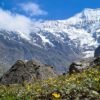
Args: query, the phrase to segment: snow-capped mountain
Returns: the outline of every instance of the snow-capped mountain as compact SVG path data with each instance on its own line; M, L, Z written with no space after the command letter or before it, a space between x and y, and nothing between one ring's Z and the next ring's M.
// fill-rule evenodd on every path
M9 28L8 30L7 27L2 27L4 26L0 25L0 53L1 51L0 56L2 55L1 61L6 60L8 63L11 62L10 64L12 64L15 60L20 59L30 59L34 58L39 60L47 64L49 64L55 66L56 70L62 70L73 61L80 58L92 57L94 53L95 48L100 44L100 9L86 9L80 13L69 19L63 20L47 21L31 23L30 26L30 31L26 32L21 31Z

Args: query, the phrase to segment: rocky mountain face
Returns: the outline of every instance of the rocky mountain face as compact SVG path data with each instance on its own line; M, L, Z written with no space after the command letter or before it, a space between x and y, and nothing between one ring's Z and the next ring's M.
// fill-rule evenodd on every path
M97 48L96 48L94 56L96 57L100 56L100 46Z
M36 59L46 64L53 66L55 66L55 70L59 72L59 71L63 71L67 70L70 63L78 59L83 59L89 57L93 57L94 51L96 48L100 43L100 9L94 9L96 10L90 9L85 9L84 11L78 14L71 18L66 20L46 21L41 22L37 23L34 23L34 26L31 22L30 29L31 29L29 33L27 32L23 32L11 29L3 28L0 25L0 62L6 63L7 67L8 66L12 65L15 61L20 59L25 60Z
M0 83L4 84L8 84L21 83L25 82L25 81L29 82L33 81L32 82L39 80L41 80L46 79L51 77L55 77L57 76L55 72L54 71L53 67L46 65L43 64L37 61L33 60L25 62L24 62L21 60L18 61L10 68L8 72L7 72L1 77L0 82Z

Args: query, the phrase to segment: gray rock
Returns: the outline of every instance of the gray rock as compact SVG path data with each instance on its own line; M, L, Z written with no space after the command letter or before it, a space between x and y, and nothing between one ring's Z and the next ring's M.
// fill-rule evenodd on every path
M94 66L100 66L100 56L99 56L95 58L94 58L92 62L91 61L90 66L96 67Z
M37 80L41 80L46 79L51 77L55 77L57 76L54 71L52 67L45 65L37 61L33 60L25 62L21 61L23 60L18 60L11 68L11 69L2 76L0 80L0 83L4 84L8 84L23 83L25 81L29 82L33 82Z
M70 75L74 73L80 73L81 72L88 67L88 64L86 63L77 62L73 62L70 66L69 69L69 73Z

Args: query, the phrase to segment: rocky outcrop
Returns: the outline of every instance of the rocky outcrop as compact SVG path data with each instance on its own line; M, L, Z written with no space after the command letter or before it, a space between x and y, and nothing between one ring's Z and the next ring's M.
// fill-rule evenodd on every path
M96 66L100 66L100 56L99 56L95 58L94 59L90 64L90 66L95 67Z
M86 69L88 69L90 67L96 67L100 66L100 56L94 58L90 58L79 62L73 62L69 67L69 73L70 75L74 73L79 73Z
M100 56L100 45L95 51L94 56L96 57Z
M88 67L88 64L79 62L74 62L70 65L69 69L69 73L70 75L74 73L80 73L81 72Z
M51 77L55 77L56 75L52 67L50 66L45 65L37 61L33 60L25 62L21 60L18 60L11 68L8 72L3 75L0 80L0 83L5 84L10 84L19 83L23 83L24 81L31 82L31 81L33 82L37 80L41 80L46 79Z

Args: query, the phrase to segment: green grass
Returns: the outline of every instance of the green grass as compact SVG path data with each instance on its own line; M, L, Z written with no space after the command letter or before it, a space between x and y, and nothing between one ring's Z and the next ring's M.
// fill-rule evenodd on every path
M26 82L22 84L16 84L7 86L3 85L0 85L0 100L48 100L50 98L52 100L85 100L87 98L88 98L87 100L100 100L100 66L99 66L95 68L91 68L87 70L85 70L81 73L77 73L72 75L59 76L55 78L49 78L48 80L38 81L34 83L26 83Z

